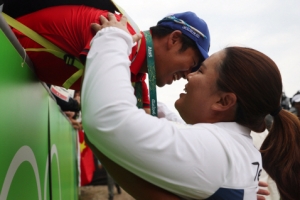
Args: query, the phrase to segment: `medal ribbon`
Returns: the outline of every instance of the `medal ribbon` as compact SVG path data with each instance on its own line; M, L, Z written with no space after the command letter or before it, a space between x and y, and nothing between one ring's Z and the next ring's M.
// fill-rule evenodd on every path
M155 67L154 54L154 50L153 46L152 37L150 33L150 31L145 31L143 32L146 40L147 60L148 75L149 83L150 102L151 115L153 116L157 116L157 103L156 84L156 76Z

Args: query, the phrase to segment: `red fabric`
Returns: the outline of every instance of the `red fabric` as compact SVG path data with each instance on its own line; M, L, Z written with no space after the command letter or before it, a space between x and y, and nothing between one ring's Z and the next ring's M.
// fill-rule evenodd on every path
M131 70L132 74L137 75L138 75L140 69L144 62L145 62L146 58L146 41L143 33L142 32L143 37L142 37L139 49L138 54L135 56L130 68L131 68Z
M107 11L85 6L69 5L60 6L50 7L21 17L17 19L19 21L44 37L67 53L79 58L85 58L90 48L90 42L94 35L93 31L90 27L91 23L100 23L99 19L100 15L107 17ZM27 52L34 66L37 75L40 80L49 84L60 86L72 75L79 69L66 64L63 60L49 53L43 52ZM18 31L14 29L13 30L15 34L24 48L40 48L41 46ZM133 72L133 80L136 80L135 76L140 69L143 62L139 59L139 60L131 69ZM80 79L71 86L71 89L80 90L82 80ZM135 56L137 47L133 47L132 52L131 59ZM134 30L128 23L128 29L131 34L135 34ZM145 90L146 97L145 102L149 104L148 90ZM120 16L116 15L117 19L119 20Z
M150 103L148 89L147 85L145 81L146 77L146 74L144 73L139 73L139 71L146 59L146 43L144 35L141 40L141 42L138 53L135 56L130 68L131 68L131 80L132 82L136 82L141 81L142 83L143 107L145 108L150 108Z
M93 154L92 150L86 145L84 138L84 134L83 130L78 130L78 133L80 145L80 174L81 186L83 186L89 184L92 180L95 169Z

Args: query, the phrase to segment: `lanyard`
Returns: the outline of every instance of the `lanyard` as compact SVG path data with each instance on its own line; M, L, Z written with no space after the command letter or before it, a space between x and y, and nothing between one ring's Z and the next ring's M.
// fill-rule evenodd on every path
M143 32L146 40L147 60L148 75L149 83L150 102L151 114L153 116L157 116L157 105L156 86L156 76L155 67L154 54L154 50L152 41L152 37L150 33L150 31L145 31Z

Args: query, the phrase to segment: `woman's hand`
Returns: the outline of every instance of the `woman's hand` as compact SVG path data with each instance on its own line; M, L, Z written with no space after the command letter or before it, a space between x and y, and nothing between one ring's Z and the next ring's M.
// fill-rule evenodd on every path
M257 193L257 200L265 200L265 197L263 196L260 195L270 195L270 192L266 189L262 189L260 188ZM259 186L262 187L266 187L269 185L265 182L259 181Z
M105 18L105 17L101 15L100 18L101 25L96 23L92 23L91 26L92 29L96 32L97 32L103 29L103 28L110 27L116 27L130 34L127 28L127 20L126 16L123 15L120 20L121 21L118 21L113 13L108 13L108 18ZM139 33L136 34L132 36L133 40L133 42L135 42L139 41L142 37L143 36Z

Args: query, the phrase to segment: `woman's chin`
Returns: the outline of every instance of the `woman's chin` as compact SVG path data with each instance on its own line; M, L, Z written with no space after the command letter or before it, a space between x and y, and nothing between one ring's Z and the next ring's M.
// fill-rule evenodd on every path
M179 98L181 98L185 96L187 94L185 93L180 93Z

